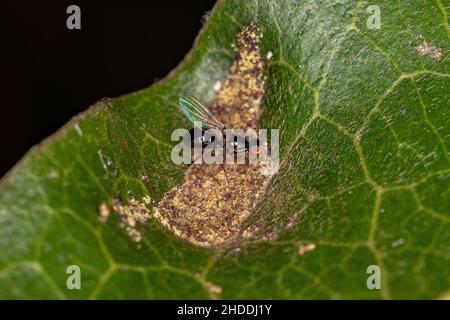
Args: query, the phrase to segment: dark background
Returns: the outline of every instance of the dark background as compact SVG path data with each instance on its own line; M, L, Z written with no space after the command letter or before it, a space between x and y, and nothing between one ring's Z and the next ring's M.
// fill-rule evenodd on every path
M23 2L10 0L2 2L0 6L0 131L1 138L0 176L4 175L26 152L29 148L57 130L73 116L82 111L103 97L114 97L141 89L162 78L179 63L191 47L196 36L202 25L202 17L214 6L214 0L168 1L126 1L121 4L108 1L80 1L46 0ZM81 30L70 30L66 29L67 7L73 3L81 7Z

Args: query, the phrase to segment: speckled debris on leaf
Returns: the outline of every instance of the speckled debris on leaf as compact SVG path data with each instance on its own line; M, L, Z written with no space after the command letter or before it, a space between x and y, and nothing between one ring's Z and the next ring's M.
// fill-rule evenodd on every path
M167 193L154 211L153 215L160 223L177 236L198 246L217 246L252 237L259 231L259 227L254 225L244 229L243 224L252 213L264 193L270 178L260 174L260 165L225 165L224 169L217 165L206 165L191 165L187 170L183 184L174 188ZM217 90L215 98L208 107L215 116L231 128L256 128L261 108L261 103L265 88L263 76L264 64L260 52L260 44L261 32L257 25L253 23L246 27L237 35L235 48L236 52L235 59L228 76L220 85L216 82L213 86Z

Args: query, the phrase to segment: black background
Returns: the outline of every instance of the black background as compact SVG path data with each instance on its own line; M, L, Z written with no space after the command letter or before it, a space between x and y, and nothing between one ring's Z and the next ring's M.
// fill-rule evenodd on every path
M202 17L214 6L214 0L168 1L130 1L114 3L110 1L79 1L45 0L23 2L13 0L0 3L0 120L1 149L0 158L0 177L25 154L28 149L58 129L73 116L82 111L103 97L114 97L141 89L162 78L179 63L191 47L196 36L202 25ZM73 3L81 8L81 30L70 30L66 29L67 7Z

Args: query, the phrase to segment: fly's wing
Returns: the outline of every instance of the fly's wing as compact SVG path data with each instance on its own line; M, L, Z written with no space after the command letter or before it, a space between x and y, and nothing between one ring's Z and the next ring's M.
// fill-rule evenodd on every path
M221 130L225 128L224 124L220 121L215 118L212 113L197 100L192 97L180 97L179 102L180 108L183 113L188 119L194 123L200 121L205 128L215 128Z

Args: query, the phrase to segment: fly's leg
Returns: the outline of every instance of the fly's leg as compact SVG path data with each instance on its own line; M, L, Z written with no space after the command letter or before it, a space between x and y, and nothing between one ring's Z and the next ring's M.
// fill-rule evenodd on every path
M227 187L229 183L229 182L225 166L225 164L223 163L220 165L222 170L223 170L225 177Z

